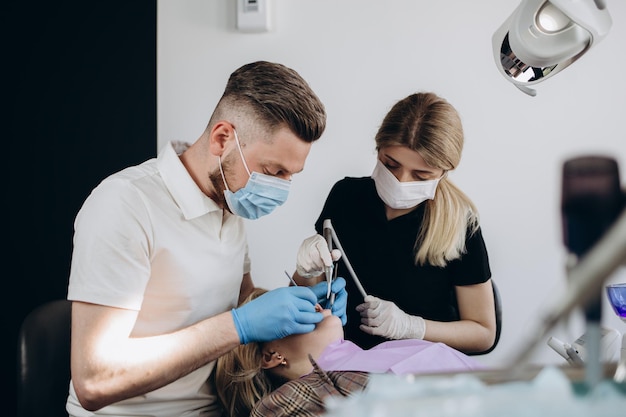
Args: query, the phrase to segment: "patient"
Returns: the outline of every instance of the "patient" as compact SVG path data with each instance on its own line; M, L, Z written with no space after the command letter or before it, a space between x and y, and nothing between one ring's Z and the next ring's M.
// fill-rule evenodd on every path
M219 358L217 362L215 377L219 396L230 417L249 416L275 416L318 415L324 412L324 397L336 395L347 396L353 392L362 390L366 387L369 373L393 373L397 374L459 372L483 369L482 364L443 344L419 340L394 340L382 343L368 350L363 350L352 342L344 340L341 319L318 307L324 315L323 321L317 324L315 330L307 334L299 334L268 342L242 345ZM257 287L244 303L267 292Z

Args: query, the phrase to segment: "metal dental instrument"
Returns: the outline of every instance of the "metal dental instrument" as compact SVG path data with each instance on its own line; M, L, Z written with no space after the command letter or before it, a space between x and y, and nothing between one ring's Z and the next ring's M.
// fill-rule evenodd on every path
M289 273L286 270L284 271L286 275L289 279L290 281L294 286L298 286L298 285Z
M329 230L332 238L332 242L335 244L342 254L341 258L344 262L357 288L364 299L367 295L356 274L342 246L331 222L330 219L325 219L323 223L323 229L325 237L328 229ZM329 245L329 249L332 250L332 249Z
M326 298L330 300L330 306L334 305L335 294L331 291L333 276L333 271L334 265L333 264L325 267L325 273L327 284L327 294ZM329 252L330 254L333 250L332 245L332 226L330 220L326 219L323 223L323 236L327 243Z

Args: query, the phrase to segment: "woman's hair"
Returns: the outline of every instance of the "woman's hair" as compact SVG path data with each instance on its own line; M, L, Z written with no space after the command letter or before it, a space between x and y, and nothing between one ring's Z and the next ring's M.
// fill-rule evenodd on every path
M326 117L325 108L323 104L308 84L296 71L281 64L262 61L257 61L243 66L234 71L230 76L222 96L209 122L207 129L219 120L227 120L234 124L243 137L257 136L259 132L254 132L261 126L267 133L286 125L296 136L306 142L313 142L320 138L326 127Z
M220 357L216 362L215 379L218 396L224 407L229 417L249 416L254 404L266 395L270 393L285 382L261 368L262 358L262 343L249 343L245 345L241 345ZM255 288L242 304L254 299L268 291L261 288Z
M479 222L477 210L471 200L447 178L447 172L456 168L460 162L464 138L461 120L455 108L444 99L431 92L422 92L413 94L397 102L386 115L375 137L377 150L396 145L405 146L419 153L430 167L444 169L444 177L440 180L434 199L426 202L424 224L416 238L415 247L415 264L428 263L437 266L445 266L447 262L460 257L465 251L465 239L477 230Z

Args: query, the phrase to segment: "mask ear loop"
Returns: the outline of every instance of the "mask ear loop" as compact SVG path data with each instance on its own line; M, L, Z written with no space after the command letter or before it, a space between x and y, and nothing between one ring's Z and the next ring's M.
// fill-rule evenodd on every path
M246 162L239 142L238 135L233 125L233 132L236 140L236 144L242 160L244 167L246 170L249 176L251 176L251 174L249 170ZM230 191L230 190L227 184L222 166L221 161L221 156L218 156L219 167L222 178L225 186L228 191Z
M224 184L226 188L226 190L230 191L230 190L227 184L222 167L221 160L221 158L222 157L218 156L218 162L220 171Z
M244 167L246 170L249 176L251 176L251 174L250 170L249 170L242 151L238 137L238 135L236 130L233 126L233 130L236 141L236 144L240 154Z

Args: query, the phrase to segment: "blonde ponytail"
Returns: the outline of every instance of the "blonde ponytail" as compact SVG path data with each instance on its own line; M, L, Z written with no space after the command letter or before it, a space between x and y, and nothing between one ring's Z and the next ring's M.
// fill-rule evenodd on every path
M423 223L415 243L415 263L423 265L427 263L435 266L444 267L449 261L459 258L465 251L465 245L466 237L474 233L478 227L479 223L478 213L474 205L466 195L447 178L443 178L440 182L434 199L427 201Z

